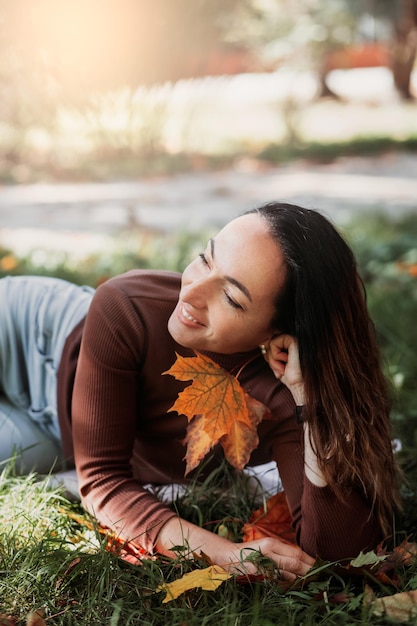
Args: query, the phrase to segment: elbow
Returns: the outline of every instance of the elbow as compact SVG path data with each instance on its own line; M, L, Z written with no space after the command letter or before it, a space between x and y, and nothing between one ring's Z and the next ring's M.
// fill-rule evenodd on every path
M345 533L335 532L330 532L325 528L312 533L305 529L296 534L300 547L309 554L324 561L341 561L355 558L362 552L375 550L382 539L382 533L377 523L371 520L362 525L352 523Z

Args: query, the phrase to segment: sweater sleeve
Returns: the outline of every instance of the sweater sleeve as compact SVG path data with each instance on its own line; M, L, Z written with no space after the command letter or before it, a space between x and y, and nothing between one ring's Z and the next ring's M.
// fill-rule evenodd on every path
M316 486L306 477L304 469L303 426L296 424L292 414L280 422L279 428L271 439L274 459L276 460L288 502L298 543L304 551L314 557L318 557L324 560L337 560L356 557L360 552L375 548L382 538L380 527L372 513L371 504L362 493L353 488L345 492L340 499L329 486L323 487Z
M376 548L382 537L379 526L372 513L370 504L361 493L353 489L344 494L343 499L338 498L330 487L318 487L314 485L304 475L304 483L303 496L301 501L300 520L298 530L299 543L306 552L326 560L350 559L355 557L362 551L367 551Z
M146 347L146 335L140 317L132 307L129 298L109 281L97 290L86 320L73 391L72 420L74 451L83 505L104 525L111 528L124 538L133 541L148 551L152 551L160 526L176 514L142 486L134 476L132 469L132 458L138 415L138 378Z

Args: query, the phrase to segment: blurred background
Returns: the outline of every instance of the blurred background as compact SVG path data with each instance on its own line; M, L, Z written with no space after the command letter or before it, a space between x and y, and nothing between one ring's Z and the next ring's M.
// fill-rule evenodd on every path
M0 274L44 273L96 285L112 275L136 267L182 269L210 234L231 218L261 202L274 199L291 201L324 211L342 230L355 250L368 293L369 305L377 328L394 399L392 424L404 450L412 452L409 468L413 467L417 442L417 334L415 322L417 311L417 0L0 0Z

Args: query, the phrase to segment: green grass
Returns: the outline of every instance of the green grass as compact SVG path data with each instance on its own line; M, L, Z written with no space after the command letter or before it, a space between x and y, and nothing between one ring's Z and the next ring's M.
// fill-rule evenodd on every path
M286 144L282 143L272 143L267 146L258 154L258 158L272 164L276 164L302 158L317 162L330 162L335 159L341 157L364 156L379 155L385 152L394 152L398 151L413 152L417 151L417 136L412 135L404 139L399 139L389 136L360 136L343 141L335 141L321 142L315 141Z
M416 457L417 449L417 399L416 392L417 370L417 327L415 322L417 311L417 211L396 219L389 218L381 214L362 215L347 227L346 234L356 254L361 274L365 283L369 309L376 327L386 375L390 382L393 402L391 415L394 435L402 440L403 446L412 456Z
M197 589L189 591L167 604L163 604L164 591L156 591L161 584L180 578L184 573L208 566L204 559L191 562L180 549L176 559L157 557L143 560L142 565L132 565L106 549L106 538L97 530L86 526L91 520L77 505L68 501L59 488L50 488L34 474L18 478L7 467L0 476L0 516L3 521L0 533L0 614L12 616L15 624L25 624L26 614L39 609L43 611L48 624L87 626L104 625L206 625L245 626L281 624L298 626L302 624L387 624L393 622L382 617L372 616L364 599L365 583L378 596L395 593L395 587L377 581L372 575L353 575L336 564L321 564L307 577L291 587L283 588L276 579L250 580L244 577L235 577L225 582L214 592ZM245 521L254 503L245 478L233 472L216 470L203 484L193 483L186 494L174 505L186 517L195 519L195 511L204 525L214 520L213 531L220 521L234 525ZM417 569L415 564L396 572L403 588L407 589L410 581L417 582ZM74 512L78 514L77 522L71 516Z

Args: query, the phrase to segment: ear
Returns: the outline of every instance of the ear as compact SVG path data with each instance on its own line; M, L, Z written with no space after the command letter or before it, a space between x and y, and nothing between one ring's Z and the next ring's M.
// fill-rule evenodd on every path
M273 341L274 338L281 334L281 332L276 330L271 330L270 332L259 345L259 348L264 356L266 355L269 344Z

